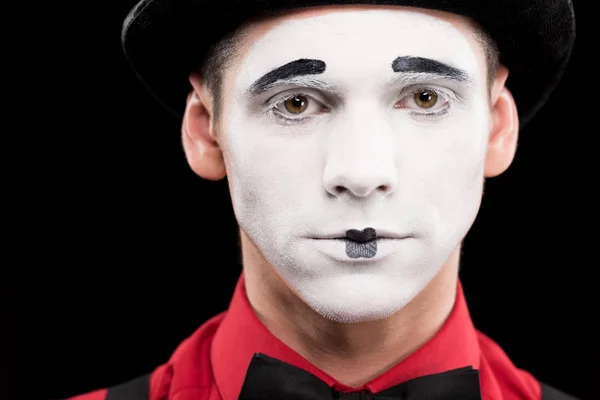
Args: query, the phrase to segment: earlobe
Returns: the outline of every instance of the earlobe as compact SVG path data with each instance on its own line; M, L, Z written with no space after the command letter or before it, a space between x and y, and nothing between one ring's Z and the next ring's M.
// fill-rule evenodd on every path
M492 91L492 124L491 124L486 158L484 174L486 178L497 176L501 174L507 170L513 161L516 151L519 129L519 119L516 104L512 95L504 84L508 76L508 72L505 67L501 66L494 84Z
M211 113L211 98L205 86L198 76L190 77L193 89L188 96L185 110L182 122L182 142L188 163L193 171L200 177L210 180L219 180L226 176L225 166L222 151L215 137Z

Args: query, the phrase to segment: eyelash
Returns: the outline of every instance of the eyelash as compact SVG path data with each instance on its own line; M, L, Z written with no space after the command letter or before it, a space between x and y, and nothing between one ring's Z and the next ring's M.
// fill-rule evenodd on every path
M425 91L433 91L442 99L446 101L446 105L439 110L430 112L424 111L423 112L412 110L409 111L412 116L419 118L426 118L424 119L440 117L449 113L449 110L454 103L460 100L457 94L451 91L442 89L435 87L420 87L416 88L412 87L401 91L400 98L395 104L402 100L411 98L418 93ZM407 91L406 95L403 94Z
M441 109L434 112L422 112L411 110L410 114L415 117L419 118L428 119L439 117L447 114L450 108L455 102L460 100L459 96L454 92L440 89L436 87L426 87L420 86L418 87L412 86L401 91L399 95L400 99L396 100L395 104L402 100L421 92L426 91L432 91L441 96L448 104ZM287 124L301 123L307 120L314 118L314 115L296 118L291 118L285 116L280 112L275 109L284 102L297 96L303 96L317 103L323 108L329 110L329 108L324 102L305 92L299 91L294 92L289 92L277 97L275 100L269 101L265 107L265 111L268 112L271 117Z
M284 103L284 102L297 96L307 97L309 101L313 101L320 105L321 108L330 109L323 103L326 103L305 92L298 91L296 92L289 92L277 97L277 99L273 101L269 101L266 107L265 106L265 110L272 117L287 124L294 123L300 123L309 119L313 118L313 116L307 116L296 118L292 118L284 116L281 112L275 109Z

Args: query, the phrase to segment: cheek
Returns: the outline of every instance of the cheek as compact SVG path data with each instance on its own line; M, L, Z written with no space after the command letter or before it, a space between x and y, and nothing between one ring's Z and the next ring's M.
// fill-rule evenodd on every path
M418 196L425 202L429 202L435 209L439 219L447 219L449 223L457 223L461 220L470 220L476 213L480 204L483 187L485 157L487 149L487 133L485 121L478 123L474 120L471 124L461 123L442 132L433 139L436 143L430 143L428 156L428 160L420 159L418 166L414 168L415 174L413 179L419 192Z
M279 216L299 209L302 205L302 199L312 194L319 183L317 159L313 142L306 136L295 135L293 131L285 132L279 127L273 127L255 119L240 116L232 119L226 134L227 148L225 155L233 205L236 211L245 214L261 212L264 219L273 218L272 213L277 212Z
M452 186L459 188L467 188L479 183L483 176L483 171L486 149L485 131L469 131L461 133L464 134L456 140L446 143L438 148L439 151L432 157L432 168L439 174L437 181L441 188ZM432 179L436 179L436 172L432 171Z
M396 141L396 164L398 168L398 181L397 196L429 206L431 214L437 214L438 218L456 208L472 207L479 196L482 188L485 156L487 149L487 131L488 121L483 110L470 109L463 112L457 112L452 116L442 121L422 124L413 124L398 131L408 133L399 135Z

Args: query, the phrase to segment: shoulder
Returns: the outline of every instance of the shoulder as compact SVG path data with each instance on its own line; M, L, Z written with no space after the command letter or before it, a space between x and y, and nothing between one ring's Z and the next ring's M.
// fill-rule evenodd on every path
M501 347L489 337L481 332L477 330L481 354L481 370L486 370L486 374L495 386L499 388L505 399L510 400L526 399L545 400L579 400L560 391L547 384L541 382L531 373L523 369L516 367Z
M151 400L167 400L174 391L203 387L211 387L212 379L210 364L210 347L214 334L220 323L225 312L212 318L199 327L192 335L181 342L166 363L159 366L149 373L134 377L125 382L105 388L98 389L70 397L64 400L111 400L111 396L106 396L110 393L126 393L125 397L121 396L115 398L123 398L130 399L142 397Z
M81 394L71 397L70 397L65 400L105 400L108 389L98 389L100 390L95 390L88 393Z
M69 397L64 400L118 400L122 399L137 400L144 400L161 398L159 394L165 380L168 363L160 366L150 373L139 376L127 381L105 388L99 389Z

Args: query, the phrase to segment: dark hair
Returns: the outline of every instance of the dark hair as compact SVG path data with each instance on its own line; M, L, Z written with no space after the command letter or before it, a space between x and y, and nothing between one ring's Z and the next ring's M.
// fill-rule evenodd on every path
M223 74L225 70L229 68L232 60L236 55L245 37L245 31L251 24L247 23L225 36L213 45L208 51L199 69L199 73L204 81L213 97L213 121L217 123L222 107L222 90Z
M213 122L216 123L221 112L223 99L222 96L222 90L223 74L235 57L246 36L246 31L256 20L252 20L247 22L234 31L225 36L211 47L207 53L201 66L199 72L213 97L214 102L213 107ZM500 55L498 47L495 41L480 24L469 18L469 23L475 31L475 38L482 46L484 50L487 66L487 83L488 91L490 91L500 63Z
M485 56L487 68L487 84L488 92L491 91L492 85L500 65L500 52L497 43L489 33L476 21L472 19L467 19L467 21L474 30L475 34L475 38L483 48Z

